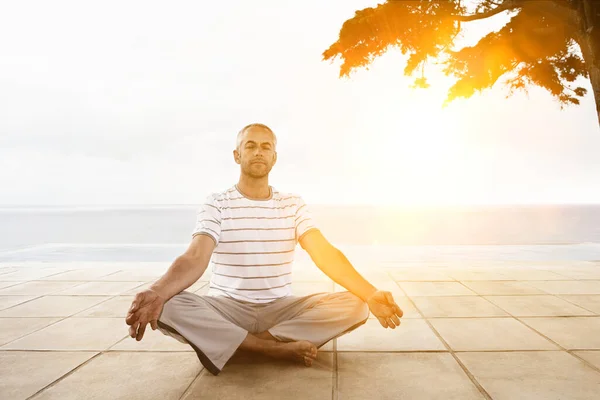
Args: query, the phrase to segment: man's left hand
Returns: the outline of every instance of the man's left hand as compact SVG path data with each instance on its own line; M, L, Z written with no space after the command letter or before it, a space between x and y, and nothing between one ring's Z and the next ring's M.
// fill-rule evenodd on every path
M400 319L403 315L403 312L395 302L391 293L386 291L375 291L366 301L366 302L371 312L379 321L384 328L389 328L395 329L395 327L400 325Z

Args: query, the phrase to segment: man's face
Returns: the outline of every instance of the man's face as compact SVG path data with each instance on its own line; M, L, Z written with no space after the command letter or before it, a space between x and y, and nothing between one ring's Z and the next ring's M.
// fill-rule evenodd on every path
M249 128L243 135L239 150L234 150L234 159L241 167L243 173L254 178L261 178L268 175L276 161L277 157L273 136L270 132L262 128Z

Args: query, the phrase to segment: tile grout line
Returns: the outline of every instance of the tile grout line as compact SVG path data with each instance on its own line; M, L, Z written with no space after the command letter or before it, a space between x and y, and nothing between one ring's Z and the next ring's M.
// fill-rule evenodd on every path
M191 392L191 389L195 383L201 379L205 374L206 370L202 364L200 364L201 366L200 370L196 376L191 381L187 388L185 389L179 398L179 400L181 400Z
M56 379L52 382L40 389L32 395L26 398L26 400L32 399L39 394L48 389L54 386L67 377L73 374L73 373L92 361L104 353L101 351L96 354L87 360L75 367L65 374Z
M457 363L477 389L484 397L487 400L493 400L489 393L485 389L477 380L475 377L466 367L454 352L452 348L449 345L442 337L420 310L413 301L406 293L402 287L398 283L394 281L400 289L404 293L415 309L422 317L432 331L438 338L446 348L447 350L455 360Z

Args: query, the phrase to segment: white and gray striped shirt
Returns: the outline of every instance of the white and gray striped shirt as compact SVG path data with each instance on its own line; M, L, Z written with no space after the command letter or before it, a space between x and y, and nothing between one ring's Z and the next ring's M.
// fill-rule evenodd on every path
M247 198L234 186L221 193L211 194L197 212L197 220L193 235L202 234L208 235L214 239L216 246L211 259L212 273L208 295L215 296L229 296L236 299L256 303L265 303L291 295L292 269L295 248L300 238L311 230L316 228L306 205L300 196L278 192L272 186L270 199L259 200Z

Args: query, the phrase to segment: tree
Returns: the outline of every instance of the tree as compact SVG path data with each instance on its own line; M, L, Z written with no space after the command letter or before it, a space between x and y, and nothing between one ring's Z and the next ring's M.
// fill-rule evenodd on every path
M470 98L474 93L492 87L502 76L512 95L515 90L526 90L531 84L542 87L558 100L561 105L578 104L587 91L582 87L573 87L578 77L590 78L595 98L600 123L600 0L473 0L474 7L467 7L462 0L388 0L374 7L356 11L355 16L344 23L340 31L339 39L323 53L324 60L342 59L339 76L348 76L355 69L368 66L376 58L392 47L398 47L402 53L409 56L404 72L407 76L415 75L431 59L439 60L445 74L456 79L448 94L447 103L459 98ZM510 19L503 27L482 37L476 45L459 49L455 49L455 41L463 26L470 21L486 19L501 13L508 13ZM416 87L428 87L426 77L422 75L415 79Z

